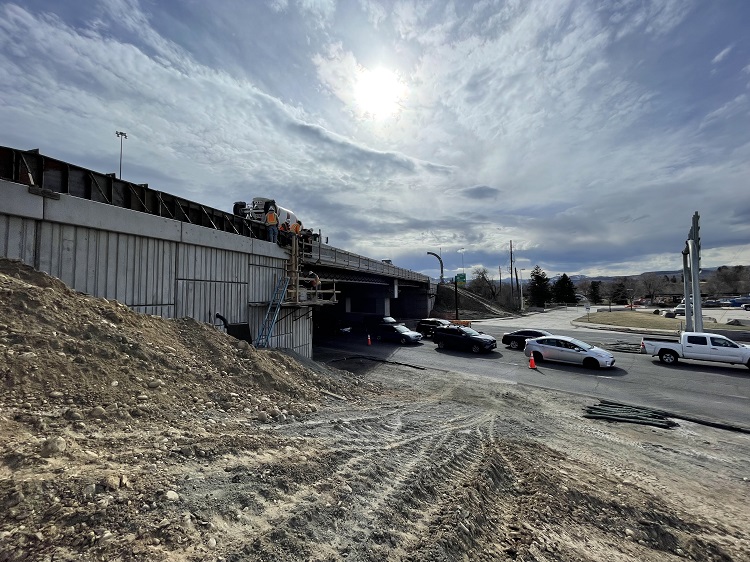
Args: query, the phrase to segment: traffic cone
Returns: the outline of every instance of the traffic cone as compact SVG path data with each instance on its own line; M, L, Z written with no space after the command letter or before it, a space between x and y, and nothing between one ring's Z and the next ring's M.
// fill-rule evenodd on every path
M371 339L369 333L367 336L367 344L368 346L371 345Z
M534 360L533 352L531 356L530 354L529 367L531 369L536 369L535 358Z

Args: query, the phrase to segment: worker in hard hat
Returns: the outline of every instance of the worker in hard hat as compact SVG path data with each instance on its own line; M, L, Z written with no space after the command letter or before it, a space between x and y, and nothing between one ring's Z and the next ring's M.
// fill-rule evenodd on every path
M267 230L267 241L277 243L278 239L279 227L279 218L277 213L275 207L270 207L265 216L265 223Z

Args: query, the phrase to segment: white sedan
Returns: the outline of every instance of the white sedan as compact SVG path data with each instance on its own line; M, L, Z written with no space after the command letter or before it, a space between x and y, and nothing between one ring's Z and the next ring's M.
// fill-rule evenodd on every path
M605 350L568 336L545 336L527 340L524 352L527 357L533 356L536 364L546 360L580 364L588 368L611 367L615 364L615 357L609 352Z

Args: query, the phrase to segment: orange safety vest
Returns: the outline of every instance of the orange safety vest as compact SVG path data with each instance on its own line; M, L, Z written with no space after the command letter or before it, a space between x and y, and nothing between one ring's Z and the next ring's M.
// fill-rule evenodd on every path
M265 221L266 219L266 224L270 226L277 225L278 223L278 216L275 212L271 211L270 211L266 214Z
M291 231L296 234L299 234L301 229L301 226L298 224L300 223L293 223L291 226Z

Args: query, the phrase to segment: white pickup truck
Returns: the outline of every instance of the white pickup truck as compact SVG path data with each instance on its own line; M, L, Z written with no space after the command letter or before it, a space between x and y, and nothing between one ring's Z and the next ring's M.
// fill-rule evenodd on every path
M660 361L667 364L676 364L680 358L735 364L742 364L750 368L750 346L739 344L723 336L711 333L693 332L683 332L678 340L662 338L655 338L643 337L641 344L641 353L659 357Z

